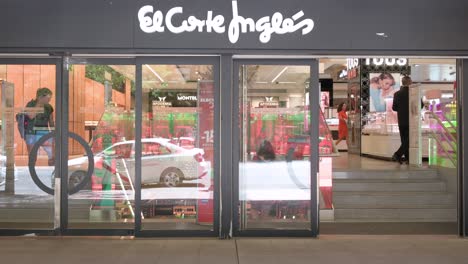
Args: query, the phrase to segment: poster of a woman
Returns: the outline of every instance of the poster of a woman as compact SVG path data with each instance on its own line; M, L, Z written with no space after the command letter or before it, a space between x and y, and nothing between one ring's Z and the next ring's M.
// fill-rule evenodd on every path
M394 93L399 90L400 86L400 78L401 78L399 73L371 73L369 77L370 77L370 112L386 112L391 111L392 102Z

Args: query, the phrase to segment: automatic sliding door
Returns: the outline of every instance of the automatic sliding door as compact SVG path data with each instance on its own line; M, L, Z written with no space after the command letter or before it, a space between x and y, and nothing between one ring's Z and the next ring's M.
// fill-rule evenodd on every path
M240 143L238 185L238 205L239 211L237 222L238 231L261 230L305 230L311 230L311 222L316 215L311 204L311 152L316 148L310 148L311 136L310 131L317 128L317 122L311 122L309 111L309 85L311 73L311 65L289 64L283 64L280 60L278 64L239 64L239 93Z
M135 164L134 149L135 133L135 65L122 64L109 60L109 64L98 60L84 64L78 63L70 65L68 72L68 128L69 132L68 153L68 229L134 229L135 209Z
M215 200L215 153L215 90L218 85L219 72L216 60L201 59L187 60L180 58L175 60L167 59L142 60L142 130L141 155L141 231L159 230L157 232L174 230L211 232L215 230L217 219Z

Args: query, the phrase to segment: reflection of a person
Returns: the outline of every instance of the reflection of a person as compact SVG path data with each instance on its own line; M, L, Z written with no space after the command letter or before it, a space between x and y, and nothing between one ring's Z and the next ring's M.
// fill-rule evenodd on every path
M432 100L431 103L430 107L430 111L434 112L434 111L438 110L436 108L436 104L435 100Z
M395 80L391 73L383 73L378 76L371 79L370 82L370 112L385 112L391 110L391 105L388 105L385 99L388 98L392 98L395 92L394 88Z
M341 103L338 107L337 109L339 121L338 130L339 137L335 144L338 145L342 140L346 140L346 144L349 144L347 143L348 133L347 120L348 118L346 113L347 107L346 103Z
M274 148L271 142L267 140L264 140L260 145L260 146L255 157L254 156L254 160L259 161L271 161L275 160L276 156L275 153Z
M52 128L53 130L54 124L53 113L54 109L49 103L52 97L52 92L50 89L43 87L45 88L39 88L36 92L36 99L31 100L27 103L26 108L44 108L39 112L35 112L27 113L28 120L25 129L25 139L27 147L28 154L29 154L35 143L43 136L49 133ZM50 139L41 146L48 155L48 165L53 166L54 164L53 139Z

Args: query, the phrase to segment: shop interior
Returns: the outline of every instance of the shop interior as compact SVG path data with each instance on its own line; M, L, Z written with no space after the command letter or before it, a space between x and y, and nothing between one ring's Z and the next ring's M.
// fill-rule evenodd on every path
M401 59L383 58L363 58L359 59L339 58L320 59L320 78L333 79L333 88L322 86L322 92L333 91L332 99L322 104L327 124L336 142L338 138L338 118L337 107L342 103L348 104L347 115L348 140L341 141L336 147L340 155L333 158L333 218L322 218L322 232L327 233L421 233L442 233L457 234L457 180L456 176L457 154L456 59L441 59L419 58ZM393 102L393 94L400 89L402 76L410 76L413 82L410 88L410 106L420 98L422 106L411 115L410 128L410 154L414 159L401 163L392 160L392 156L400 146L400 140L397 113L391 109ZM392 91L384 97L382 77L393 80L389 83Z
M320 83L319 148L320 161L319 166L320 221L322 233L374 234L378 233L427 234L457 234L457 183L456 174L457 162L456 132L457 126L456 107L456 59L364 58L360 59L338 58L324 58L319 60ZM239 230L270 228L285 229L303 229L307 227L310 215L309 192L304 192L310 184L307 168L310 153L307 136L309 127L302 111L308 108L308 84L310 72L308 66L286 65L243 65L240 70L241 156L241 168L239 174L240 211L239 220ZM400 145L400 141L397 113L392 110L393 94L400 89L402 76L410 76L413 81L411 102L421 107L411 116L414 124L410 140L412 159L399 162L392 160L393 155ZM338 141L339 122L337 108L342 102L347 104L347 140ZM263 153L265 144L275 151L268 162L256 163L259 153ZM379 81L383 76L391 80L384 89Z

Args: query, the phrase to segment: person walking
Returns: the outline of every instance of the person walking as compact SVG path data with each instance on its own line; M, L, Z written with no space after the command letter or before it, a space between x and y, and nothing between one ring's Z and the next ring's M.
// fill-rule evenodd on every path
M408 76L402 77L402 86L399 91L394 94L394 98L392 108L392 110L397 112L398 121L398 125L400 134L401 144L398 150L392 155L392 160L397 161L401 164L403 163L403 155L407 164L409 163L409 87L412 83L412 79Z
M47 134L55 128L55 125L53 115L54 109L50 103L52 96L52 91L45 87L37 89L36 94L36 98L28 102L25 109L39 109L39 112L33 111L27 113L27 121L25 125L25 131L24 131L28 154L30 154L31 150L39 139ZM49 139L41 146L48 155L48 166L54 166L55 158L53 144L53 139Z
M348 118L346 113L347 109L347 107L346 103L343 103L339 104L337 109L339 121L338 130L338 137L339 137L335 144L337 146L342 140L346 140L346 144L347 144L348 132L347 122Z

